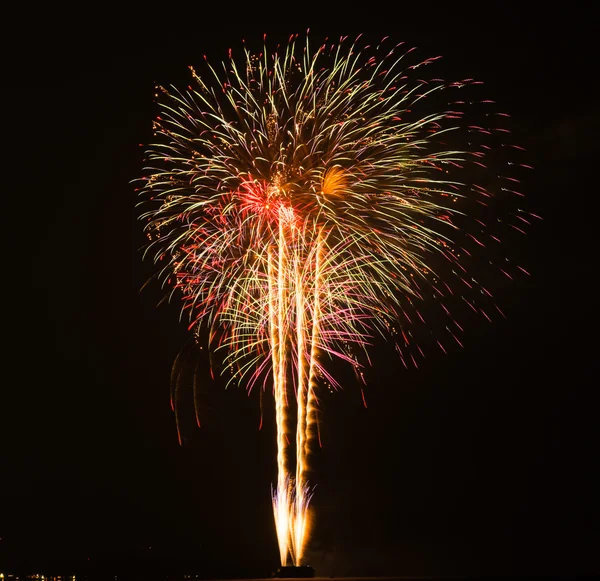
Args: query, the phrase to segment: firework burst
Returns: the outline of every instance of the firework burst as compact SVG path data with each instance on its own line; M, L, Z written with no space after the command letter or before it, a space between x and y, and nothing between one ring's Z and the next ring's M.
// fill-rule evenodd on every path
M457 343L460 327L443 300L456 293L474 310L489 318L482 301L491 302L491 293L468 273L474 255L492 256L501 239L496 231L498 205L520 197L516 179L500 177L489 183L488 161L499 151L516 151L503 141L507 131L489 101L467 102L462 94L476 83L470 79L451 83L438 79L423 80L419 69L438 60L411 61L411 51L382 42L370 47L357 40L315 46L294 36L282 51L244 52L239 60L232 55L217 69L205 61L202 75L192 68L192 84L185 89L159 87L156 94L162 109L154 124L155 143L149 147L141 194L149 243L145 252L154 255L161 281L179 294L194 332L207 331L212 348L223 348L232 379L244 380L247 387L272 385L276 408L278 477L272 498L282 564L301 564L307 538L311 492L307 474L317 432L318 386L323 383L339 388L326 363L334 357L349 363L362 377L360 358L376 335L397 338L401 359L418 365L411 351L413 321L424 320L416 304L433 294L449 320L445 330ZM522 232L530 216L517 209L502 223ZM506 263L497 267L509 277L516 266ZM465 111L480 111L482 124Z

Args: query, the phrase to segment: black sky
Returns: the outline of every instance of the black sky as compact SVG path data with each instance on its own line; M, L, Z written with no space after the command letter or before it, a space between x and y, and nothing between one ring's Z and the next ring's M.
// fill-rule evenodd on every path
M84 18L56 8L13 23L23 31L13 49L5 141L15 146L4 170L18 182L7 192L5 307L9 322L0 422L0 568L131 570L136 567L237 575L266 575L278 565L268 490L275 474L271 417L260 432L258 393L248 398L241 390L222 393L209 429L186 428L185 446L179 447L169 400L169 368L187 337L175 305L156 308L158 289L137 292L152 271L137 251L144 241L136 216L132 180L141 174L144 144L150 140L154 83L188 84L188 67L206 54L216 60L244 38L260 40L263 33L283 39L310 26L315 36L367 33L375 39L387 35L419 47L425 56L442 54L449 76L483 79L490 95L513 116L518 140L526 145L535 170L524 187L530 208L545 219L532 229L521 251L533 276L518 282L502 296L506 319L468 329L464 350L430 358L420 371L405 371L399 361L383 356L371 373L367 410L353 388L323 400L325 446L318 459L317 522L310 560L321 574L429 575L599 572L597 337L595 267L594 168L600 111L594 87L596 53L591 16L568 7L565 13L523 12L520 3L482 3L478 9L421 7L341 16L303 9L303 23L287 15L288 6L266 14L236 12L231 6L191 11L164 6L127 17L118 10Z

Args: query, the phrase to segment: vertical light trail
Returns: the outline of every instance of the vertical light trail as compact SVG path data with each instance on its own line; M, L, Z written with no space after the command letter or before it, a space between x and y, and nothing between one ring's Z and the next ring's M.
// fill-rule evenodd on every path
M280 295L277 283L279 278L279 270L276 271L271 250L269 250L268 255L269 320L271 353L272 357L277 439L277 486L273 493L273 508L281 562L284 567L287 563L288 554L289 520L288 508L289 502L288 494L289 490L285 468L285 409L281 379L284 363L281 359L281 323L279 303ZM281 247L278 253L281 257Z
M277 407L281 418L279 424L282 432L278 437L280 445L278 467L279 472L278 483L279 490L285 489L286 498L289 494L289 459L288 449L289 445L288 432L289 417L287 385L288 352L287 347L288 343L287 298L287 259L286 252L287 242L285 234L285 221L280 209L279 223L277 282L277 322L279 337L278 349L279 355Z
M313 307L311 344L309 374L308 382L307 415L306 435L304 457L308 458L311 436L315 433L317 418L317 410L316 406L317 402L315 392L317 385L317 358L318 352L317 343L319 339L321 311L321 280L322 258L324 243L322 232L318 233L315 261L315 272Z
M303 256L300 251L302 249L298 243L296 247L295 273L296 320L297 368L297 387L296 391L297 399L296 450L296 469L293 528L293 543L294 562L299 565L302 557L307 503L307 486L303 479L305 463L304 449L306 434L307 373L306 350L307 319L306 314L307 304L304 271L302 262Z
M308 364L308 374L304 371L306 363L305 351L303 351L302 365L297 365L303 368L302 377L302 389L298 391L297 457L295 491L294 542L294 555L296 566L301 564L306 543L309 523L308 512L310 501L312 496L306 476L308 469L308 458L311 434L316 420L316 400L314 390L316 386L317 352L317 344L319 331L320 305L320 278L321 256L323 244L321 232L317 238L314 256L313 283L313 303L310 344L306 347L310 349ZM297 302L302 308L297 307L303 322L307 317L307 303L306 299L309 289L304 285L298 284L296 289L297 295ZM307 331L307 326L303 325L303 347ZM312 255L309 260L313 260Z

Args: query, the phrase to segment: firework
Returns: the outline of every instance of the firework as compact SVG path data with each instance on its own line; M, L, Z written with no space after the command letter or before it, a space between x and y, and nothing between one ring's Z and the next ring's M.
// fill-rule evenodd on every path
M488 184L486 167L494 151L516 151L503 141L507 131L490 101L467 102L462 93L477 83L469 79L451 83L438 79L422 80L421 68L438 60L411 61L411 51L383 41L372 48L357 40L311 46L308 40L293 36L282 50L255 52L245 49L215 68L206 61L202 75L191 67L192 84L185 89L157 87L161 111L154 124L155 143L149 147L141 194L149 242L146 251L155 257L160 281L180 296L194 333L207 332L212 349L223 349L230 378L273 391L276 412L278 477L273 492L273 506L282 565L301 564L309 529L309 508L312 491L307 475L317 433L318 386L339 386L327 363L337 358L353 366L360 379L367 348L377 334L396 339L402 361L417 363L412 351L414 321L424 320L417 303L433 295L447 317L445 332L459 343L460 325L445 304L445 298L456 293L471 309L488 317L484 301L491 302L491 293L470 274L474 255L494 256L501 240L496 230L498 205L520 197L515 179L501 176ZM517 209L503 223L521 232L530 215ZM516 266L505 262L496 268L509 277ZM465 111L477 110L484 121L477 123Z

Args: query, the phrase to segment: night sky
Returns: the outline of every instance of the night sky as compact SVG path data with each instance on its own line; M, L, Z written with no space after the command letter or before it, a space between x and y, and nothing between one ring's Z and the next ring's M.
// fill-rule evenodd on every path
M57 10L23 16L19 44L13 47L3 141L10 149L3 168L17 183L5 190L5 311L8 316L0 426L0 570L198 573L202 575L266 576L277 567L278 556L270 503L270 484L275 479L274 422L268 412L261 431L259 393L216 390L209 424L199 431L184 412L184 446L179 446L169 399L169 375L174 358L189 338L175 304L157 307L161 294L157 286L138 292L153 270L138 251L145 242L136 216L133 180L141 175L143 147L151 138L154 83L188 85L188 65L200 62L204 53L215 63L244 38L260 41L262 34L283 39L310 26L314 37L366 34L375 39L388 35L419 47L421 56L443 55L448 78L472 76L485 82L486 92L513 116L517 141L526 147L534 170L524 185L529 209L545 218L532 228L517 254L532 275L503 290L500 302L508 319L480 320L465 331L464 348L429 356L419 370L406 371L388 350L375 351L365 410L358 388L323 397L323 444L317 463L316 529L307 559L323 575L391 575L566 574L599 572L598 392L596 299L595 172L600 111L593 87L597 56L591 16L567 7L567 13L523 13L520 4L481 3L477 10L420 8L334 17L304 9L301 23L282 13L237 12L232 6L189 12L164 5L128 18L115 10L84 17Z

